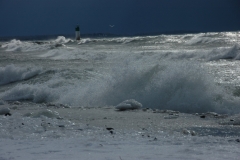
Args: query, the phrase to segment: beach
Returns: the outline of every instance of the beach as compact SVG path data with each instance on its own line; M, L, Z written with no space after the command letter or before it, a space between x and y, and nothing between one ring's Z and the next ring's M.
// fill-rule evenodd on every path
M141 108L143 109L119 111L113 106L82 108L84 107L72 107L56 104L43 104L39 105L19 102L13 102L10 104L1 105L1 107L10 107L11 116L1 116L1 127L5 126L1 131L1 137L5 137L1 142L1 159L79 159L157 159L161 158L168 159L200 159L209 157L209 159L238 159L239 152L240 115L227 116L213 113L193 114L181 113L177 111L165 110L156 110ZM219 152L218 156L214 152Z

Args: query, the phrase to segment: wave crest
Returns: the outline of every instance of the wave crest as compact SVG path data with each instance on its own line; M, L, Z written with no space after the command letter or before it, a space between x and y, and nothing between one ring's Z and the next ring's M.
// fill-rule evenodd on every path
M40 69L36 67L18 67L12 64L10 65L5 66L7 67L0 67L0 74L1 76L0 81L0 85L3 85L11 83L18 81L25 80L29 79L37 75L41 72L41 69Z
M214 50L210 52L209 57L210 57L209 60L213 60L226 59L231 59L240 60L240 45L237 44L229 48L225 48L215 49Z

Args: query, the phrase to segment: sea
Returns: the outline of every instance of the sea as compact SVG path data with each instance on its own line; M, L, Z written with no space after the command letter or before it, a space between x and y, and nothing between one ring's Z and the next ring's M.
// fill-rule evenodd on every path
M35 106L48 105L57 106L61 105L67 108L95 108L114 107L123 101L133 99L142 104L142 107L156 111L163 110L170 110L193 115L194 114L211 113L229 116L239 115L240 110L240 32L218 32L187 34L115 37L83 37L80 41L62 36L49 39L40 39L22 40L16 39L0 41L0 104L11 105L24 102L28 107ZM181 139L181 143L169 142L176 140L176 135L168 136L169 143L165 142L166 146L160 144L156 150L157 145L142 142L136 143L129 138L120 142L111 140L112 146L119 149L122 155L115 156L118 151L109 147L101 152L97 148L94 141L101 142L101 140L91 139L89 143L85 142L80 148L92 146L92 150L85 150L84 154L86 159L102 158L115 159L154 159L162 156L153 154L157 150L162 153L163 159L196 159L200 158L217 159L238 159L240 156L238 138L239 124L234 124L237 129L233 139L223 143L224 137L213 135L205 139L196 139L186 147L188 140ZM62 146L66 140L70 148L74 148L76 152L71 153L74 159L78 156L77 151L71 144L78 143L71 139L58 141L56 137L46 136L50 139L41 142L34 140L27 141L29 137L34 137L32 132L28 137L24 131L13 133L9 126L22 118L19 116L13 116L2 116L0 121L1 131L1 140L7 147L4 154L0 155L0 159L29 159L27 150L14 152L11 148L31 146L37 145L44 151L44 147L40 144L49 146L51 141L52 148L57 148L53 144ZM50 152L41 151L40 158L49 158ZM185 145L185 149L180 154L178 149L180 145ZM200 152L191 149L196 143L199 147ZM129 158L122 156L129 150L133 150L132 154L128 153ZM63 152L52 149L51 153L63 153ZM141 150L148 150L145 157L142 154ZM171 157L175 152L179 157ZM111 155L107 154L108 150L113 151ZM62 158L55 154L57 160ZM93 157L86 156L90 152ZM31 159L37 158L31 154ZM62 133L58 138L64 137ZM38 138L42 139L42 133ZM8 125L9 118L12 120ZM207 146L210 142L212 147ZM208 152L209 148L214 151ZM38 148L32 151L37 152ZM8 124L4 128L4 123ZM219 156L214 157L215 153ZM139 155L137 158L134 154Z

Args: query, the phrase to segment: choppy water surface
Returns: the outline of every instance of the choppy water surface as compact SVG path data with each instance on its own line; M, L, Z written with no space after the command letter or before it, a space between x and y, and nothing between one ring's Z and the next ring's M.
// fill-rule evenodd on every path
M175 35L166 35L131 37L99 38L84 38L80 41L76 41L60 36L53 40L43 40L21 41L16 39L0 43L0 140L1 144L0 159L80 159L119 159L234 159L239 159L240 91L240 32L223 32L219 33L210 33ZM112 108L121 102L130 99L134 99L143 105L143 110L126 111L120 112ZM11 116L3 116L10 109Z
M29 101L37 103L48 102L67 104L73 106L94 106L115 105L126 99L135 99L143 104L144 107L163 109L172 109L184 112L201 112L212 111L228 113L239 112L240 80L239 60L240 58L240 32L223 32L219 33L210 33L175 35L165 35L130 37L100 38L84 38L78 42L61 36L54 40L36 41L27 41L13 40L5 42L1 42L0 55L0 99L8 101Z

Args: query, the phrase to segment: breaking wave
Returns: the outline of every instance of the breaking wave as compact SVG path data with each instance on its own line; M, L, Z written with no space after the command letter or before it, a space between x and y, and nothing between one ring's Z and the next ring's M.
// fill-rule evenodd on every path
M143 107L149 108L178 110L178 111L191 113L196 112L206 112L211 111L225 113L239 112L238 105L240 101L236 98L230 97L229 93L220 86L216 85L213 78L204 70L200 64L193 64L189 62L179 63L175 62L170 65L166 63L167 64L160 64L150 67L147 69L141 69L137 66L124 64L112 68L112 71L98 76L88 81L72 80L70 84L55 85L60 82L58 76L43 84L36 84L32 85L24 84L20 84L0 95L0 98L4 100L28 100L39 103L44 102L53 102L75 106L90 106L94 107L108 105L116 105L127 99L134 99L143 104Z
M5 67L0 67L0 73L1 77L0 80L0 85L3 85L11 83L18 81L26 80L31 78L41 73L42 70L36 67L19 67L12 64L13 65L8 65Z
M209 55L209 60L214 60L225 59L229 59L240 60L240 45L237 44L232 47L228 48L220 48L212 50Z
M65 38L64 36L58 36L57 39L50 41L35 41L37 42L29 41L22 41L14 39L9 42L7 42L4 44L2 44L1 48L5 49L5 51L12 52L25 52L40 51L44 51L50 49L52 49L58 47L64 46L64 44L69 43L75 42L73 40Z
M25 42L13 40L0 46L7 51L15 51L19 46L19 51L29 51L28 46L35 48L40 47L47 49L42 52L38 52L30 57L38 59L43 66L52 68L54 72L37 77L33 84L19 83L10 86L7 91L0 93L0 99L7 100L26 100L38 103L47 102L53 102L75 106L114 106L127 99L134 99L139 102L145 107L149 108L178 110L182 112L205 112L210 111L226 113L239 112L238 105L240 103L239 96L233 95L232 90L235 86L231 84L232 89L226 89L224 85L218 83L211 74L215 74L215 69L209 71L207 66L203 66L210 61L217 61L221 59L225 59L240 60L240 50L239 41L234 38L240 34L237 32L229 36L225 33L217 33L174 35L169 35L126 37L102 38L84 38L79 42L63 37L59 37L54 40L50 40L43 43ZM34 67L20 67L11 65L0 68L0 76L1 74L0 85L25 80L31 78L41 73L41 69ZM222 45L222 41L228 43L227 45ZM23 56L28 56L31 54L23 54ZM28 63L34 63L29 59ZM223 78L226 74L223 70Z

